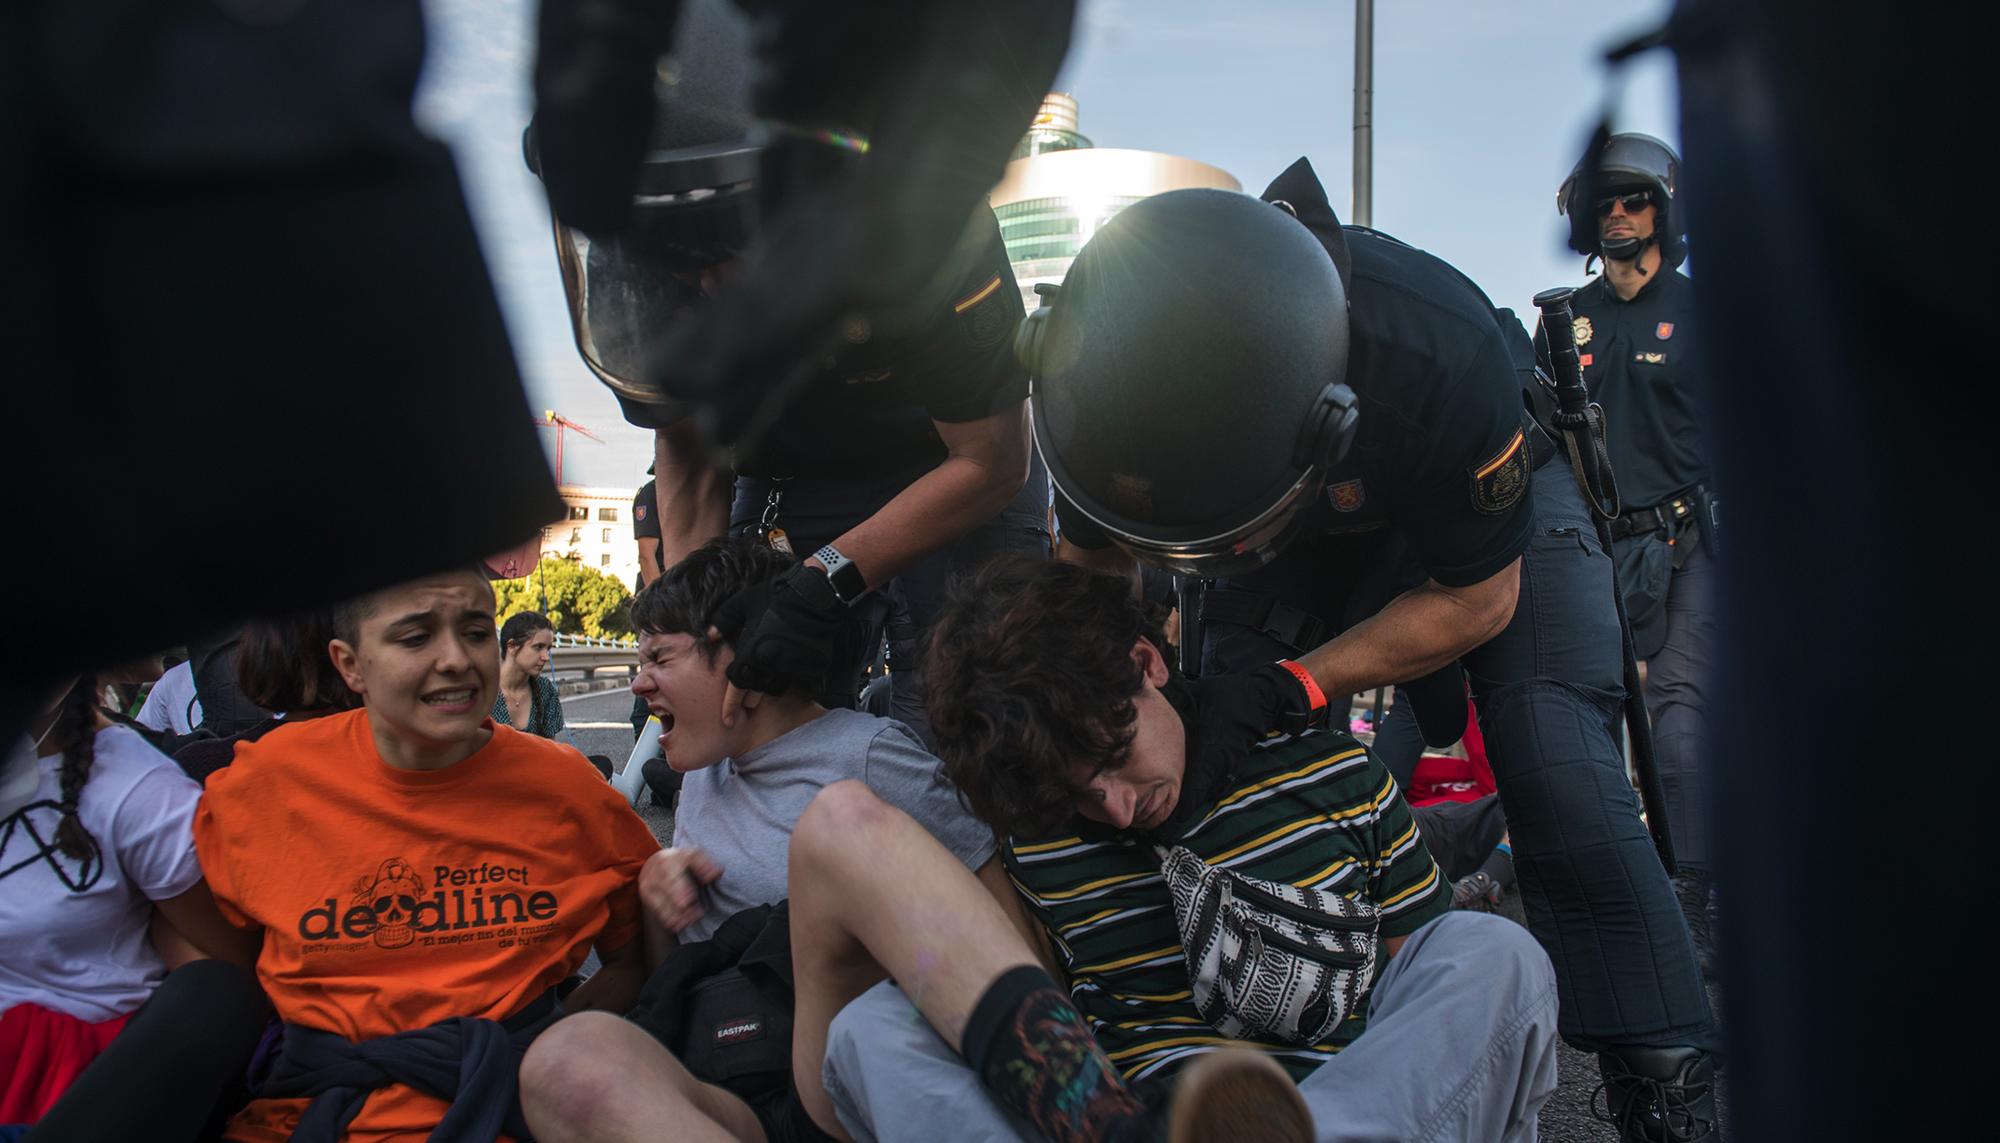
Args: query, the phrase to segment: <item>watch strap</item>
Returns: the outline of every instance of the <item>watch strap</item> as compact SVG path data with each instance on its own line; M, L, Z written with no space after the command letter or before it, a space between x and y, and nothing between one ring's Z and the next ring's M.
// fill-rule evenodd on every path
M812 556L825 566L827 579L841 603L850 606L866 593L867 585L857 565L831 544L825 544Z

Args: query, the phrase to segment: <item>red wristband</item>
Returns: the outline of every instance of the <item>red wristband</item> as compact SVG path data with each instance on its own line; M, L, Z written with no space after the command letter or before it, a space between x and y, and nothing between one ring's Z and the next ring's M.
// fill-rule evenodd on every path
M1328 707L1328 700L1319 686L1306 669L1296 662L1286 659L1277 660L1277 665L1288 671L1300 682L1308 698L1310 712L1316 713Z

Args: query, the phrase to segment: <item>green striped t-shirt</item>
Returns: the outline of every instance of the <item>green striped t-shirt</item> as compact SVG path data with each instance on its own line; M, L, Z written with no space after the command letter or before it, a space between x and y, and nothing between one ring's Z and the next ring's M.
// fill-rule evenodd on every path
M1252 750L1233 789L1187 819L1178 841L1208 862L1260 878L1364 898L1380 908L1382 938L1406 935L1448 910L1450 892L1390 774L1349 734L1330 731L1277 740ZM1050 935L1067 974L1074 999L1109 1057L1129 1080L1168 1075L1200 1053L1231 1042L1204 1022L1195 1006L1171 901L1151 839L1122 835L1118 841L1089 841L1075 835L1043 839L1010 838L1003 854L1008 870L1032 913ZM1365 1028L1365 1011L1352 1014L1321 1044L1302 1048L1253 1041L1300 1079L1358 1036Z

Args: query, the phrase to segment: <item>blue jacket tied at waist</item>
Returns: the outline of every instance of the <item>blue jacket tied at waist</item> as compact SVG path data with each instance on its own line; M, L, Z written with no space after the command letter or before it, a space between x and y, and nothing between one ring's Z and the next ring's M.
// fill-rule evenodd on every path
M526 1139L530 1134L517 1098L520 1061L537 1034L562 1013L552 991L506 1022L458 1016L424 1028L355 1043L337 1034L285 1023L282 1048L260 1095L265 1098L308 1098L312 1100L290 1138L297 1143L338 1143L372 1091L395 1084L407 1085L451 1104L429 1137L430 1143L490 1143L504 1134Z

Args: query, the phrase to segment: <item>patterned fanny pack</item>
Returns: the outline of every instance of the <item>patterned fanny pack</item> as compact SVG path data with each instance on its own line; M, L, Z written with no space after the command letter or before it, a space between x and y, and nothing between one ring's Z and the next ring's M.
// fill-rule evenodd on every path
M1265 881L1209 864L1184 847L1156 847L1172 897L1195 1003L1203 1018L1224 1035L1303 1045L1319 1043L1364 1001L1374 973L1380 916L1374 905L1336 893Z

